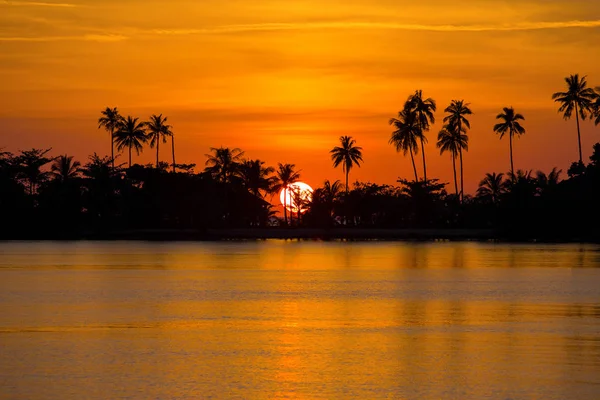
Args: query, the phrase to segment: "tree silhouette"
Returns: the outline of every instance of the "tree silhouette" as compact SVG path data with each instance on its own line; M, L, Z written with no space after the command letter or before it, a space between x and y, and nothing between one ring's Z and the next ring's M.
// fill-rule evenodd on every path
M600 125L600 87L595 87L595 92L594 101L592 105L595 119L594 121L595 125Z
M470 123L466 116L468 115L472 115L472 111L469 107L470 103L465 103L464 100L452 100L450 105L443 111L449 114L444 117L443 121L453 128L452 131L457 135L464 135L466 141L464 142L465 146L459 146L458 151L460 162L460 171L461 189L460 193L461 201L464 200L464 187L463 164L463 155L462 157L463 149L468 152L468 137L466 134L467 129L470 129Z
M451 153L453 167L454 183L457 196L459 195L457 182L456 169L456 157L462 149L468 150L468 136L458 130L458 126L452 125L446 125L438 134L437 146L440 150L440 154L447 152Z
M175 153L174 140L174 133L171 133L172 149L172 163L173 161L172 168L173 168L172 171L174 174L176 171Z
M334 167L338 167L342 163L342 168L345 173L346 181L346 195L348 192L348 181L349 173L353 166L354 165L360 167L360 162L362 162L362 147L355 146L356 141L349 136L340 136L340 142L341 146L334 147L330 152Z
M509 135L510 156L511 172L512 176L514 177L513 155L512 148L512 140L514 135L521 135L525 133L525 130L518 121L526 119L521 114L515 113L514 108L503 107L504 112L497 115L496 118L504 121L503 122L496 124L493 129L497 134L500 134L500 140L508 131Z
M143 149L143 144L147 142L148 138L145 128L145 123L141 122L138 122L138 118L134 118L129 116L118 125L118 129L115 133L115 141L117 145L117 149L120 151L128 147L129 163L130 168L132 164L131 151L134 147L138 156Z
M145 124L150 142L150 147L153 148L156 146L156 168L159 169L159 146L161 139L163 143L166 143L168 137L173 135L172 126L167 124L167 117L162 117L162 114L158 115L152 115L149 120ZM173 144L173 161L174 159L174 142Z
M421 90L417 90L413 95L408 98L407 102L411 111L415 113L415 116L419 130L419 139L421 144L421 148L423 161L424 177L424 181L427 181L426 164L424 145L427 141L425 134L426 131L429 131L430 125L435 122L434 112L436 111L436 102L431 98L423 99Z
M539 170L536 173L536 178L538 187L541 195L545 193L550 190L554 190L560 181L560 176L563 171L554 167L549 174L545 174L543 171Z
M114 169L114 147L115 133L118 129L124 118L118 113L117 107L112 108L106 107L106 110L101 111L102 117L99 118L98 123L99 124L98 128L103 128L110 133L111 143L111 150L112 166Z
M506 193L507 183L504 179L504 173L487 173L484 178L484 179L480 181L479 186L477 190L477 196L483 198L490 199L493 204L498 204L501 196Z
M34 148L26 151L21 151L20 155L16 157L16 162L18 166L18 176L23 180L27 182L29 190L29 195L33 195L38 185L42 182L46 180L49 175L48 171L42 171L42 167L44 166L53 160L52 158L46 157L46 154L51 151L51 148L43 150Z
M569 119L574 111L576 116L578 140L579 152L579 161L582 162L582 155L580 131L579 120L580 116L582 120L586 120L587 115L592 109L592 102L595 96L593 88L587 88L586 75L580 78L578 73L565 78L568 88L567 92L557 92L552 95L552 99L556 102L562 103L558 111L563 113L564 119Z
M216 148L211 147L210 150L213 154L204 154L207 158L205 164L206 166L205 171L209 173L216 180L223 183L230 183L233 177L239 174L242 157L244 153L241 149L237 148L230 149L222 147Z
M73 161L73 156L69 156L65 154L60 156L56 158L51 166L51 173L54 178L55 179L63 183L67 181L79 177L79 168L81 165L79 161Z
M276 170L272 167L264 167L265 162L258 160L245 160L240 167L240 177L242 180L243 184L249 192L258 197L263 198L267 193L271 192L273 183L276 177L271 176Z
M415 181L417 181L418 177L413 153L418 154L418 145L417 141L419 137L420 133L415 114L410 109L406 103L404 109L398 113L398 117L389 119L389 124L395 128L388 143L395 146L397 152L402 151L405 156L408 152L410 155L415 177Z
M290 184L297 182L300 178L300 171L295 171L295 164L291 164L287 163L286 164L278 163L278 168L276 172L276 176L273 185L273 191L277 193L283 190L287 190L284 196L284 220L286 225L288 224L287 213L287 191Z

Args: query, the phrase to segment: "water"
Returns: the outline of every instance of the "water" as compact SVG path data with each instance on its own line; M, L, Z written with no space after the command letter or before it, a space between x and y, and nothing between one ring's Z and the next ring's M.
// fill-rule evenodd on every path
M210 243L82 242L67 243L39 242L0 243L0 399L232 398L305 399L313 398L478 399L600 399L600 247L591 245L510 245L506 244L362 242L339 243L267 241Z

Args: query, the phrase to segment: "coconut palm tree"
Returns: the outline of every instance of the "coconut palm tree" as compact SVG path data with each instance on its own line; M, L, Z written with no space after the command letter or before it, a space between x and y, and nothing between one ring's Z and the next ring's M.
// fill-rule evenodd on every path
M507 183L504 179L504 173L495 174L497 173L487 173L484 179L480 181L479 186L477 190L477 197L487 198L491 200L493 204L498 204L499 200L502 195L506 193L507 187Z
M334 167L337 167L341 164L346 177L346 194L348 194L348 181L349 173L354 164L360 168L360 162L363 162L362 153L362 147L355 146L356 141L349 136L340 136L340 142L341 146L334 147L330 152Z
M424 145L427 141L425 134L426 131L429 131L430 125L435 122L434 112L436 111L436 102L431 98L423 99L422 92L421 90L417 90L413 95L408 98L407 102L410 108L415 114L415 116L419 130L419 139L421 144L421 148L423 161L424 177L424 181L427 181L426 166L426 160L425 156Z
M410 155L412 164L416 182L418 178L414 157L414 154L418 154L418 140L420 132L417 123L415 115L405 103L404 109L398 113L398 118L390 118L389 122L395 129L392 133L389 143L395 146L397 152L402 151L405 156L408 152Z
M67 181L78 177L80 172L79 168L82 164L78 161L73 161L73 156L69 156L65 154L60 156L56 158L51 166L51 173L54 178L55 179L63 183Z
M437 146L440 150L440 154L447 152L451 153L453 167L454 183L457 196L459 195L457 182L456 169L456 158L461 150L462 149L468 149L468 139L467 135L459 131L457 126L450 125L446 125L438 134Z
M592 104L595 121L594 120L595 125L600 125L600 87L596 87L595 90L595 95L593 104Z
M237 148L231 149L222 147L216 148L211 147L210 150L213 154L204 154L207 158L205 164L206 166L205 171L211 174L217 181L225 183L230 183L233 177L239 173L240 167L244 153L241 149Z
M272 174L276 171L273 167L264 167L265 162L257 159L258 160L245 160L240 167L240 176L244 185L248 190L249 192L258 197L264 198L265 194L270 192L275 178Z
M552 99L561 104L558 111L563 113L564 119L569 119L574 111L576 116L579 151L579 162L582 163L582 156L580 132L579 119L585 120L588 114L592 109L592 103L596 94L592 88L587 88L586 75L580 78L578 73L565 78L568 88L567 92L557 92L552 95Z
M276 172L276 176L272 186L273 192L277 193L283 190L288 190L289 185L296 182L300 179L300 171L295 171L295 164L287 164L278 163L278 168ZM287 215L287 191L285 196L284 194L284 219L286 226L288 222Z
M497 115L496 118L502 120L503 122L494 125L493 131L500 135L500 140L508 131L509 137L510 154L511 174L514 176L513 154L512 149L512 141L514 135L521 135L525 133L525 130L518 121L525 120L524 116L515 112L514 107L503 107L504 112Z
M107 106L105 110L101 111L102 116L99 118L98 123L99 124L98 129L103 128L110 133L111 143L111 148L112 168L115 168L114 161L114 150L115 132L118 130L119 126L123 120L123 117L119 113L117 107L111 108Z
M173 173L177 172L176 171L175 153L174 142L174 135L175 134L171 133L172 149L172 158L173 164L172 162Z
M162 114L158 115L154 115L150 116L149 120L145 124L147 131L148 137L150 141L150 147L153 148L156 146L156 168L159 169L159 146L161 139L163 143L166 143L168 137L173 135L171 128L173 127L167 124L167 117L162 117Z
M468 136L466 135L467 129L470 129L470 123L466 116L468 115L472 115L472 111L469 107L470 103L465 103L464 100L452 100L451 104L443 111L448 114L444 117L443 121L449 125L456 128L456 132L459 132L461 136L464 135L466 139L465 145L466 143L468 146ZM460 146L458 150L460 161L461 200L464 198L463 154L463 148L466 152L469 148Z
M143 149L143 146L148 140L145 123L141 122L138 122L138 118L134 118L129 115L118 127L117 131L115 133L115 141L117 145L117 149L120 151L128 147L129 162L128 164L130 168L132 164L132 157L131 152L134 147L138 156Z

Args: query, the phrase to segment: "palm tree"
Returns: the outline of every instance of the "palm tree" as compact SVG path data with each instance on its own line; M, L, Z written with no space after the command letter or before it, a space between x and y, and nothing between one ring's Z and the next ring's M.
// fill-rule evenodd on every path
M275 177L271 176L276 170L272 167L264 167L265 162L257 159L258 160L245 160L240 167L240 176L244 185L248 190L249 192L258 197L264 198L264 194L270 192L274 181ZM261 190L263 193L261 196Z
M495 119L500 119L504 122L494 125L493 131L500 135L500 140L508 131L509 135L510 157L511 169L511 173L514 178L513 154L512 149L512 140L514 135L521 135L525 133L525 129L520 125L519 120L525 120L522 114L515 113L514 107L504 107L503 110L504 112L497 115Z
M54 159L52 158L46 157L46 154L52 150L51 148L43 150L34 148L26 151L21 151L20 155L16 157L15 161L17 169L17 176L28 183L29 189L29 194L33 195L38 185L46 180L49 174L47 171L42 171L42 167L43 167Z
M348 194L348 181L349 173L354 164L360 168L360 162L362 162L362 147L355 146L356 141L349 136L341 136L340 139L341 146L334 147L330 152L334 167L337 167L341 164L346 177L346 194Z
M286 164L278 163L278 168L276 172L276 176L272 187L274 192L279 192L283 190L287 190L284 196L284 219L286 226L288 222L287 217L287 191L290 184L297 182L300 178L300 171L295 171L295 164Z
M411 110L415 113L415 116L419 130L419 138L421 145L424 173L424 181L427 181L426 164L424 145L427 141L425 134L425 131L429 131L430 125L435 122L434 112L436 111L436 102L431 98L423 99L421 90L417 90L414 95L410 96L407 101Z
M576 115L579 151L579 162L582 163L582 156L580 132L579 121L579 116L583 120L585 120L592 107L592 102L595 96L593 88L587 88L586 75L580 78L578 73L565 78L568 88L567 92L557 92L552 95L552 99L556 102L562 103L558 111L563 113L564 119L570 119L574 110Z
M67 181L78 177L79 173L79 168L81 165L79 161L73 161L73 156L69 156L65 154L60 156L56 158L51 166L51 173L55 179L63 183Z
M105 110L101 111L102 117L99 118L98 122L99 124L98 129L103 128L110 133L111 143L111 148L112 168L114 168L114 146L115 132L118 130L119 126L123 120L123 117L119 113L116 107L113 108L108 107L107 106Z
M600 87L595 87L595 92L594 101L592 105L595 118L595 122L594 120L595 125L600 125Z
M172 154L173 166L172 164L173 169L173 173L177 172L176 171L175 153L174 142L174 135L175 134L171 133L172 147Z
M507 183L504 179L504 173L495 174L497 173L487 173L484 179L479 183L479 187L477 190L477 195L480 197L492 199L491 200L493 204L497 204L501 196L506 193Z
M158 115L152 115L149 120L149 121L145 123L148 132L148 136L150 140L150 147L153 148L156 146L156 168L159 169L159 144L162 138L162 143L166 143L167 137L172 136L173 134L171 128L173 127L166 123L167 121L167 117L162 117L162 114Z
M205 171L211 174L217 181L224 183L230 183L232 178L239 173L240 167L244 153L241 149L237 148L232 149L223 147L217 148L210 147L210 151L214 154L205 154L207 160L205 163L206 167Z
M119 124L118 129L115 133L115 141L117 145L117 149L120 151L128 147L129 159L129 167L131 167L132 160L131 151L134 147L138 156L143 149L143 144L147 142L148 138L145 128L145 123L141 122L138 122L138 118L134 118L128 115L127 119L123 120L121 124Z
M464 100L452 100L450 105L443 111L449 114L444 117L443 121L449 125L456 128L456 132L459 132L462 137L463 131L466 139L465 145L468 143L468 137L466 134L467 129L470 129L470 123L466 116L467 115L472 115L472 111L469 107L470 103L465 103ZM464 199L463 158L462 154L463 150L468 151L467 146L460 146L458 150L460 161L461 200Z
M452 159L454 179L455 188L457 196L459 196L456 173L456 157L463 148L468 150L468 136L458 131L458 127L450 125L447 125L439 132L438 137L437 146L440 150L440 155L447 151L450 152Z
M415 177L415 181L417 181L418 177L413 153L418 154L418 145L417 140L419 136L419 129L416 120L415 115L405 103L404 109L398 113L398 118L392 118L389 120L389 124L394 126L395 129L392 133L389 143L395 146L397 152L403 151L404 156L408 153L410 154Z

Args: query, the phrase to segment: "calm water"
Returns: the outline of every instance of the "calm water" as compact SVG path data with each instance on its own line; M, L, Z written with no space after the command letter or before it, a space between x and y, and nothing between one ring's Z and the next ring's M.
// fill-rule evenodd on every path
M384 242L338 243L267 241L214 243L78 242L70 243L34 242L0 243L0 397L9 399L228 398L268 398L527 399L600 399L600 247L588 245L521 245L458 243L433 243L423 244Z

